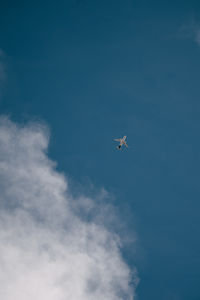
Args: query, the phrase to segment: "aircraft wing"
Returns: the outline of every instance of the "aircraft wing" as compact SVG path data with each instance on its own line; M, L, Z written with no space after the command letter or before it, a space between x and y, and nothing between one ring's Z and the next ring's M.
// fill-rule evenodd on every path
M120 142L121 139L114 139L114 141L116 141Z

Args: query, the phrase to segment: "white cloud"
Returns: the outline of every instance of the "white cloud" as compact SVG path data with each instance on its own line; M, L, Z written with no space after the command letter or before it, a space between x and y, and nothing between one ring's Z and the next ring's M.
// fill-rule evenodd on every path
M79 200L74 211L73 199L68 190L66 178L55 170L55 164L47 157L48 137L48 130L39 125L28 125L24 127L17 125L5 118L0 118L0 125L0 252L0 299L5 300L92 300L111 300L134 299L135 286L130 284L131 279L136 285L137 279L136 270L131 271L124 261L120 253L120 242L119 237L94 220L89 222L76 213ZM83 205L88 210L95 205L94 200L81 196Z

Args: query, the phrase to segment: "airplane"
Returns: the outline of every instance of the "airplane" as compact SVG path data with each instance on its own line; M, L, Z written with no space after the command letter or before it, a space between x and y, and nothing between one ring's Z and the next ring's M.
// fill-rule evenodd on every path
M122 145L125 145L128 149L128 146L126 142L126 140L127 136L123 136L125 137L118 139L114 139L114 141L117 141L121 143L117 146L117 149L121 150Z

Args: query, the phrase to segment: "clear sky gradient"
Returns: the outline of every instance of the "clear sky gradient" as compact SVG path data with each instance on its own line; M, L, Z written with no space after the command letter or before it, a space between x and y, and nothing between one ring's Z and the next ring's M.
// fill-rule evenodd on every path
M58 169L66 173L76 182L86 185L91 182L98 188L103 187L114 195L116 205L127 222L127 236L136 231L138 238L137 247L128 247L123 251L129 265L137 265L140 281L137 290L138 300L200 300L199 280L200 276L200 201L199 171L200 161L200 144L199 140L200 122L200 1L167 1L101 0L35 1L5 1L1 4L0 15L0 47L4 53L4 60L6 75L3 91L0 100L0 109L2 114L9 114L14 121L23 122L31 120L41 120L47 123L51 131L51 137L49 153L50 157L58 162ZM125 134L130 148L118 152L112 138L118 138Z

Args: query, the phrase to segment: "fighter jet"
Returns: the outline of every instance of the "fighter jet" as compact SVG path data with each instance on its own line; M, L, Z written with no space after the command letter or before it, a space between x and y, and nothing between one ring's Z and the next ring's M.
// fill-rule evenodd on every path
M128 146L126 142L126 140L127 136L123 136L125 137L118 139L114 139L114 141L117 141L121 143L117 146L117 149L121 150L122 145L125 145L128 149Z

